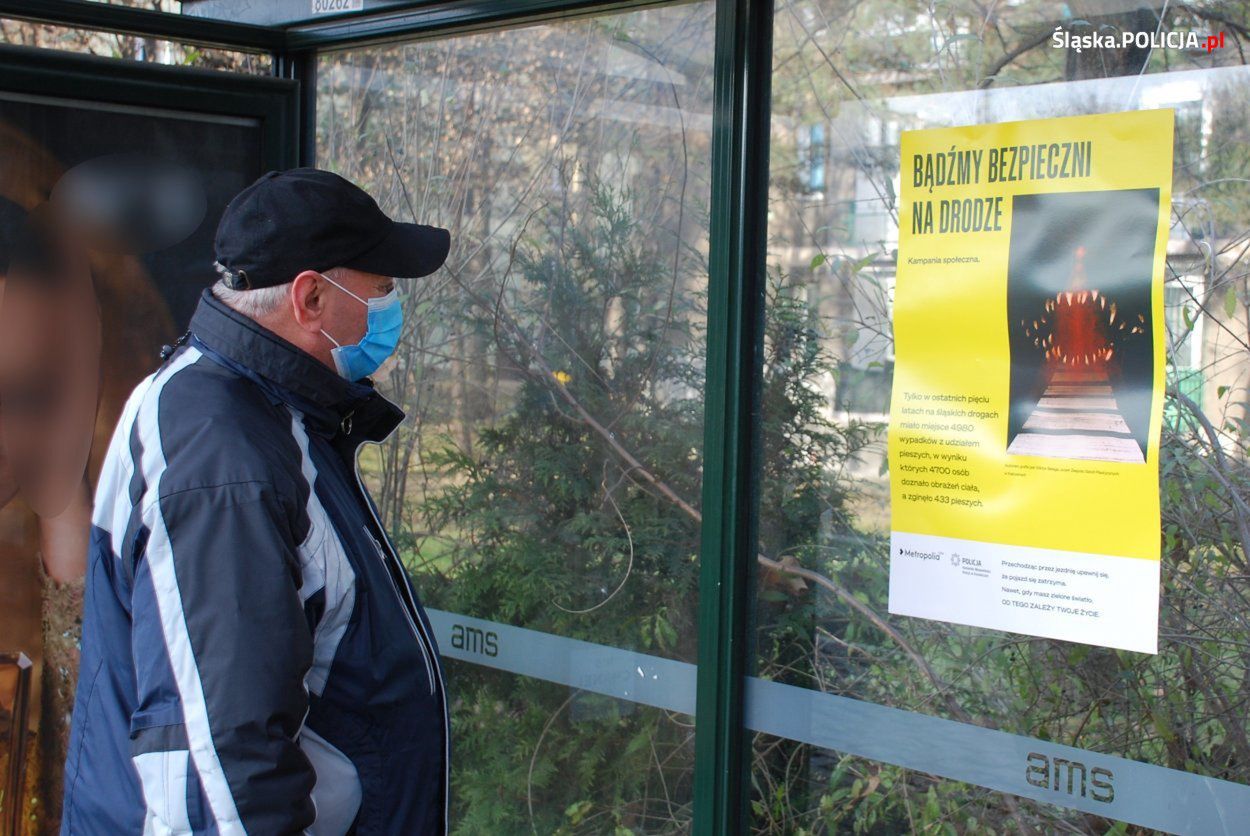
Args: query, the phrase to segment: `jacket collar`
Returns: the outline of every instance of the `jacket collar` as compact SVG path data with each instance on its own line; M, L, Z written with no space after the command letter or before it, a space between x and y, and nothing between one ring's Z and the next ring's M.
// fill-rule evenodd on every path
M354 441L380 441L389 436L404 418L404 412L376 391L371 381L353 382L345 379L312 356L249 318L226 306L206 288L191 321L190 332L209 353L258 383L275 398L303 412L320 432L332 436L339 433Z

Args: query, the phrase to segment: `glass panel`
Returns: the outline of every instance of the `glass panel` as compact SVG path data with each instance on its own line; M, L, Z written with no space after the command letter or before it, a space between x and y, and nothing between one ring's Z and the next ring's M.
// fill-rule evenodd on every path
M690 825L701 463L714 4L706 2L450 39L327 54L318 69L319 162L365 185L394 216L448 227L454 241L447 268L408 289L404 346L381 376L385 390L408 410L408 420L392 439L361 462L435 623L453 698L455 822L460 833L673 832Z
M1245 145L1250 139L1250 72L1245 65L1245 3L1063 5L1035 0L1005 4L781 0L776 15L771 158L769 284L764 370L759 579L755 590L756 672L748 682L747 725L754 731L751 816L755 832L1126 832L1128 824L1193 832L1239 832L1250 804L1250 732L1245 708L1250 692L1244 587L1249 476L1245 463L1247 248L1250 214ZM1163 570L1158 656L1132 653L887 614L891 506L885 446L893 368L893 289L897 260L900 133L905 130L1155 108L1176 109L1173 203L1167 253L1168 392L1161 453ZM1115 31L1199 34L1200 49L1055 46L1056 27L1073 35Z
M0 18L0 43L59 50L69 52L160 64L222 70L265 76L272 75L272 57L267 53L255 53L203 47L148 37Z

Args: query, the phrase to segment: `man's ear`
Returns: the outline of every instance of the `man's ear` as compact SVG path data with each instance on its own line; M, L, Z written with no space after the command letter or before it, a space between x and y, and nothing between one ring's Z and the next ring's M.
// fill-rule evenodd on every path
M321 328L324 315L327 295L325 285L318 272L309 270L299 273L292 282L291 301L295 320L299 327L312 333L317 333Z

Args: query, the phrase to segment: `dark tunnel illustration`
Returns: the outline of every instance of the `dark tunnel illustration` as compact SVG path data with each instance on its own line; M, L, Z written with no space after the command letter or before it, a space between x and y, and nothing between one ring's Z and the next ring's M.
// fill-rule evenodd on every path
M1151 287L1154 248L1158 226L1159 190L1143 189L1073 193L1022 195L1014 197L1008 277L1007 310L1011 359L1010 406L1007 453L1055 458L1144 463L1153 395L1154 345Z

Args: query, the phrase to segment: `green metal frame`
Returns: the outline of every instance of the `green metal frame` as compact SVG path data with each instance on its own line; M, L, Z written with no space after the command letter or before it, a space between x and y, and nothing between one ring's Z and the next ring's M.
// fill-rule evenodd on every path
M759 443L759 397L763 338L772 27L773 0L720 0L717 5L713 131L707 371L706 375L703 510L700 586L700 628L696 725L695 833L711 835L746 831L747 748L743 723L743 687L755 649L747 634L750 582L755 564Z
M135 34L196 44L254 51L276 51L285 48L285 34L281 29L222 21L80 0L0 0L0 17L18 19L88 29Z
M747 827L747 743L743 723L743 689L755 651L748 632L750 585L755 564L760 382L763 330L773 0L716 0L716 17L708 331L702 510L694 818L697 834L740 833ZM345 16L287 27L262 27L72 0L0 0L0 16L271 53L277 79L233 79L224 73L200 73L202 92L187 83L186 71L127 65L116 60L49 57L46 50L1 50L19 61L2 61L48 92L119 101L109 92L114 79L130 79L122 91L148 86L145 95L193 109L243 106L256 81L302 86L298 102L288 95L286 110L273 120L272 140L287 151L275 167L315 163L315 77L318 51L403 39L410 39L691 1L687 0L446 0L405 3L365 16ZM89 78L69 66L97 62ZM172 73L167 84L157 80L162 72ZM299 131L288 128L298 117Z
M239 75L189 68L171 67L92 56L63 53L45 49L0 45L0 89L44 96L250 118L260 122L263 146L262 161L266 168L284 168L296 165L299 129L299 107L295 83L281 79Z
M298 85L299 127L298 152L296 156L298 166L314 166L316 161L316 77L318 58L315 50L301 50L293 51L285 49L273 53L273 75L279 78L289 79Z
M195 16L188 16L84 0L0 0L0 17L105 31L129 33L222 48L276 53L357 46L375 42L500 27L658 5L674 5L695 0L412 0L369 13L348 13L282 26L263 26Z
M396 7L362 18L342 18L325 22L296 24L286 29L288 47L299 49L331 49L404 39L424 38L585 16L659 5L675 5L695 0L509 0L505 3L486 0L445 0L438 2L425 1Z

